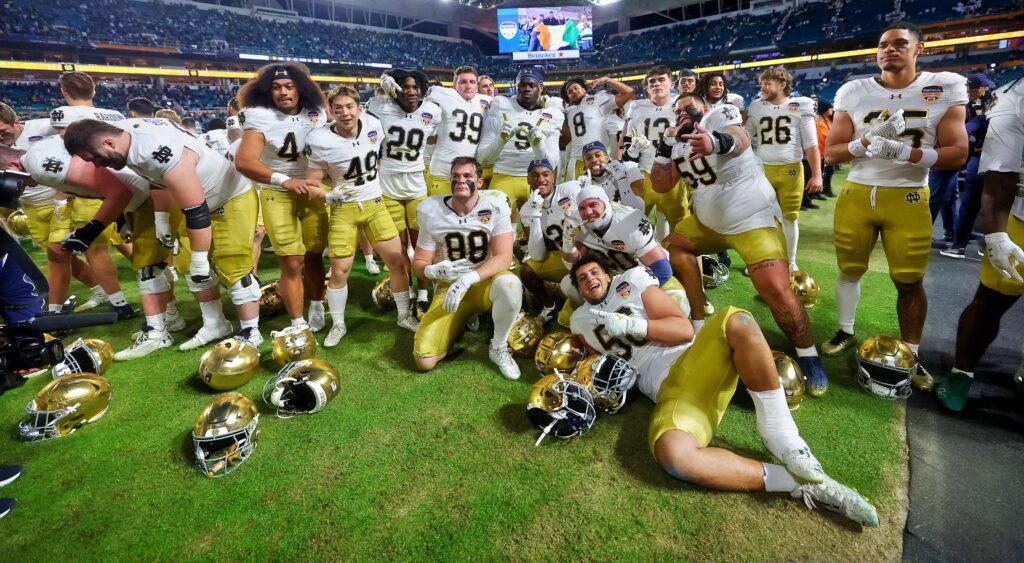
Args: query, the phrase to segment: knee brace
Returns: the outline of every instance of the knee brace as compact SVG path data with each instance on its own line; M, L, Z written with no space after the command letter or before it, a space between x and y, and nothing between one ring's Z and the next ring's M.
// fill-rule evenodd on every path
M165 273L167 265L164 261L141 268L136 271L140 295L152 295L164 293L170 290L171 286Z
M205 200L200 204L190 208L182 209L185 219L186 227L190 229L201 229L210 227L212 223L210 210Z
M255 277L251 273L244 276L229 287L229 293L233 304L240 305L251 302L258 301L261 294L259 284Z
M204 291L216 287L218 283L217 276L211 276L207 280L198 282L193 280L192 276L186 275L185 276L189 290L194 293Z

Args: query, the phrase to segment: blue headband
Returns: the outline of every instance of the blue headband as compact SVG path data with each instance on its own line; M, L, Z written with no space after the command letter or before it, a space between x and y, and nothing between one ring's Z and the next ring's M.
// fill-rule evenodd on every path
M529 163L527 172L529 172L537 168L545 168L549 170L554 171L553 167L547 158L541 159L533 160Z
M543 78L539 71L533 68L524 68L517 73L516 80L516 85L524 78L531 78L535 80L540 84L543 84Z
M607 154L608 154L607 148L603 142L599 141L594 141L584 146L582 150L582 155L586 156L585 155L593 151L598 150Z
M283 79L289 79L294 80L292 73L292 69L289 67L281 65L274 68L272 74L272 80Z

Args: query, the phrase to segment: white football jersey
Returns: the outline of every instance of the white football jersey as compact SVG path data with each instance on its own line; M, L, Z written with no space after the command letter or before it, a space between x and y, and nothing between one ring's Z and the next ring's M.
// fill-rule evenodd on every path
M288 115L274 108L260 107L248 107L241 110L238 116L240 124L244 129L256 131L264 136L265 141L260 160L273 171L285 174L291 178L303 178L307 164L305 153L306 138L309 132L327 123L326 111L322 108L311 109L303 108L295 115ZM288 191L280 186L264 185L269 190Z
M620 136L626 121L613 112L606 117L604 125L604 137L603 141L607 148L610 155L614 154L616 149L620 143Z
M58 134L56 130L50 125L50 119L35 119L22 122L23 130L12 146L16 149L27 150L34 144L50 136ZM56 190L42 184L34 186L26 186L19 200L25 205L36 206L52 203L56 194Z
M111 122L115 126L127 131L132 138L127 157L127 165L136 173L159 187L166 187L163 176L175 167L186 149L198 155L196 171L208 205L212 211L222 207L225 202L251 189L251 183L235 169L233 162L209 147L197 137L186 131L170 120L153 118L140 118Z
M199 138L209 146L221 154L225 156L231 155L232 159L234 154L230 149L232 144L228 139L227 129L216 129L199 135Z
M364 111L359 118L358 130L355 138L344 137L337 133L334 125L316 129L307 136L306 141L309 168L325 170L334 182L335 189L346 184L348 188L357 188L356 192L347 198L345 202L357 202L380 198L382 194L379 177L381 148L385 137L381 123L377 118Z
M968 100L966 79L960 75L948 72L922 72L907 88L893 90L883 87L875 77L855 80L843 84L836 94L834 109L848 114L854 125L854 139L860 138L873 127L883 122L899 109L903 109L907 127L899 140L916 148L935 148L937 126L950 107L967 104ZM848 180L866 185L882 187L918 188L927 185L928 169L908 163L864 156L851 161Z
M606 166L605 172L600 176L591 178L593 183L602 187L612 202L620 203L625 206L645 212L645 205L642 197L638 196L632 191L631 184L637 181L644 181L644 176L637 163L617 161L612 160Z
M661 245L655 240L653 227L643 212L617 203L611 203L612 221L608 228L601 235L594 231L589 223L585 222L576 239L590 250L607 258L609 265L618 270L624 270L638 266L640 257Z
M441 108L433 102L424 100L414 112L408 114L393 100L386 96L375 96L368 101L366 109L379 119L385 132L384 139L381 172L386 175L391 172L407 173L412 172L421 172L426 168L423 156L427 139L434 135L441 118Z
M760 98L753 101L747 110L748 120L745 126L749 134L757 156L765 165L781 165L797 163L803 160L805 149L817 145L817 134L815 122L815 101L807 97L787 97L778 105L766 101Z
M465 100L453 88L434 86L428 93L426 99L435 103L441 108L441 121L435 133L437 137L432 156L429 162L430 174L445 178L450 177L451 162L458 156L474 156L482 134L485 113L491 102L492 97L477 93L471 100Z
M577 204L577 197L580 191L579 182L571 181L556 185L549 196L542 201L541 222L544 238L544 243L548 252L561 252L561 247L563 231L563 221L566 216L575 216L578 221Z
M639 371L638 389L652 401L656 401L659 388L673 365L690 344L670 346L635 337L610 337L603 323L599 322L592 311L602 311L649 319L643 305L642 294L647 288L660 286L658 280L648 268L640 266L629 269L613 277L604 300L596 305L586 302L574 311L570 321L570 328L573 334L581 335L590 347L600 352L614 354L624 359Z
M654 143L661 141L665 131L678 121L672 110L678 96L673 95L664 105L656 106L652 100L647 98L630 101L625 107L624 114L626 124L623 131L623 137L631 137L633 129L651 141L652 146L641 153L640 158L640 168L648 173L652 170L655 153Z
M495 96L492 101L485 115L484 128L480 146L489 146L501 132L505 115L514 126L522 125L535 126L539 124L546 137L544 144L544 151L552 165L557 169L559 158L558 140L564 120L560 98L553 97L549 98L549 107L528 111L521 106L515 98L504 96ZM530 162L536 158L524 131L520 131L507 141L497 159L493 164L493 172L497 174L525 177Z
M590 95L586 95L578 104L566 107L565 118L568 127L571 141L567 149L570 159L582 159L582 147L592 142L605 140L604 122L617 108L615 95L608 92L603 91Z
M765 175L763 167L755 155L752 148L748 148L738 155L730 157L714 154L690 161L691 148L689 143L678 143L673 147L672 158L684 181L691 188L691 200L698 219L706 226L721 234L736 234L758 228L775 226L776 217L781 219L781 211L774 190ZM712 110L701 119L700 125L709 131L721 131L729 125L741 125L742 119L738 110L732 104L726 104Z
M119 121L126 119L124 115L119 111L79 105L80 106L62 106L55 109L50 112L50 122L52 127L59 129L63 129L72 123L85 119L93 119L106 122Z
M724 98L712 103L708 104L710 109L714 109L727 104L732 105L741 111L744 110L744 98L740 95L729 91Z
M1019 173L1024 172L1024 80L1017 79L993 90L993 104L987 112L988 126L978 170L980 175L990 171ZM1019 195L1016 201L1021 202Z
M36 182L66 193L94 199L99 198L98 194L74 184L67 183L66 178L70 167L72 156L65 148L62 137L55 135L33 144L21 158L22 165ZM109 170L132 191L132 198L126 208L128 212L134 211L150 197L150 183L127 168L122 170Z
M435 260L452 260L469 259L474 270L491 257L491 237L513 232L511 220L511 208L507 197L504 193L494 190L480 190L478 204L465 216L457 214L450 205L451 195L430 196L418 204L417 215L420 229L417 248L435 251Z

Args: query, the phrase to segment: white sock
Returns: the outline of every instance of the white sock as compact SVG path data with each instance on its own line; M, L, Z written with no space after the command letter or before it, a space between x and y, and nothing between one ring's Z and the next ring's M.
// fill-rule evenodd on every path
M322 314L324 311L324 304L322 300L311 300L309 304L309 316L312 317L314 312L318 312Z
M907 342L908 347L910 348L915 355L918 355L918 352L920 345L919 343L915 344Z
M251 328L258 330L259 322L259 317L258 314L255 318L246 320L247 319L240 319L240 326L242 329Z
M297 317L299 318L294 318L290 320L291 326L295 327L296 326L302 326L308 324L305 319L304 317Z
M770 452L779 459L788 451L807 447L806 442L800 437L799 432L787 404L785 393L781 387L771 390L758 392L747 390L754 403L758 431L764 443Z
M804 348L799 347L795 348L798 357L817 357L818 353L814 345Z
M954 367L951 371L953 373L957 373L965 375L972 379L974 378L974 374L975 373L966 371L960 370Z
M373 253L372 252L369 254L364 254L364 261L367 263L374 263L375 261Z
M158 314L154 315L146 315L146 324L151 328L158 331L163 332L165 331L165 325L164 318L163 314Z
M764 480L766 492L785 492L790 493L795 490L799 485L785 467L777 464L764 463Z
M504 348L508 346L508 337L521 310L523 291L521 281L515 276L505 275L493 281L490 290L490 296L492 303L491 314L494 326L494 332L490 347L499 348Z
M48 312L58 312L62 309L62 305L60 304L51 304L53 303L47 305Z
M839 325L840 329L849 334L854 335L854 325L857 307L860 297L860 275L853 275L840 272L838 276L835 288L837 307Z
M179 314L176 303L176 301L172 299L172 300L168 301L166 305L165 311L165 315L172 318L178 316Z
M96 285L91 288L94 297L99 300L103 300L106 296L105 292L100 285Z
M127 304L127 302L122 291L119 290L113 293L107 294L107 298L110 303L115 306L122 306Z
M797 248L799 236L799 229L797 220L790 221L783 219L782 223L782 227L787 247L789 265L795 265L796 263Z
M428 301L428 290L424 288L425 289L420 289L417 291L416 298L419 301Z
M222 302L218 299L214 299L206 302L200 302L199 304L203 320L203 325L207 327L222 326L228 324L223 312Z
M409 315L410 311L409 305L410 301L410 292L395 292L393 295L397 310L398 319L402 319Z
M327 287L327 299L332 319L335 325L344 324L344 318L345 310L348 294L348 288L346 287L338 288Z

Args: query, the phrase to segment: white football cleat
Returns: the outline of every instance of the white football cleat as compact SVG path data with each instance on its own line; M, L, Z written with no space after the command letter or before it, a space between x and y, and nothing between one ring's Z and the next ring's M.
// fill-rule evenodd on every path
M364 256L365 264L367 272L371 275L375 276L380 274L381 270L379 266L376 262L373 256Z
M233 330L230 323L226 323L222 325L210 328L205 325L201 327L193 337L179 346L179 351L188 351L193 350L222 339L232 334Z
M781 460L789 472L800 480L812 483L819 483L824 481L827 477L818 461L808 448L804 447L790 450L782 455Z
M510 380L516 380L520 378L521 374L520 370L508 347L504 346L496 348L494 347L489 347L489 357L497 366L504 377Z
M877 528L879 524L877 513L873 506L856 491L827 477L822 483L809 483L799 485L790 495L794 498L802 498L808 508L813 509L818 505L840 514L864 526Z
M143 331L136 333L138 335L133 343L127 349L117 352L114 356L114 361L125 361L140 358L158 350L172 346L173 340L168 331L159 331L143 325Z
M325 348L331 348L337 345L340 341L347 333L347 328L343 321L340 323L335 323L332 327L325 339L323 344Z
M318 332L324 328L326 324L325 315L325 311L323 307L315 308L311 306L308 312L309 319L307 324L314 332Z
M258 328L249 327L240 329L236 334L236 338L250 345L254 348L257 348L262 344L264 340Z
M410 313L404 317L398 318L397 323L398 326L408 330L415 333L419 326L419 322L414 315Z

